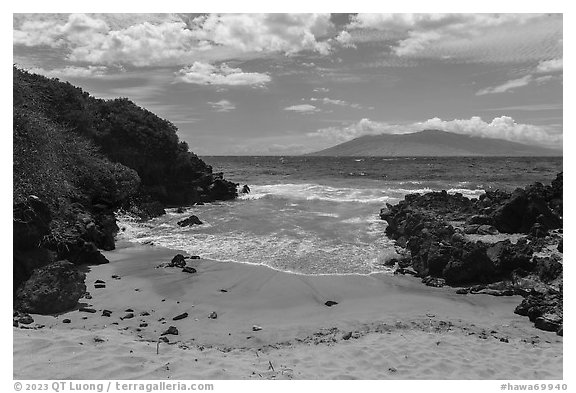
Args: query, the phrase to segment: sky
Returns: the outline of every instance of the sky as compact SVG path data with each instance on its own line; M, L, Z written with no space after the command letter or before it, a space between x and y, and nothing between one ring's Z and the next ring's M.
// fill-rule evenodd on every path
M313 152L366 134L409 133L431 128L475 136L497 138L539 146L561 148L563 139L563 16L558 14L307 14L13 14L13 64L30 71L71 82L99 98L125 97L175 124L181 137L198 155L286 155Z

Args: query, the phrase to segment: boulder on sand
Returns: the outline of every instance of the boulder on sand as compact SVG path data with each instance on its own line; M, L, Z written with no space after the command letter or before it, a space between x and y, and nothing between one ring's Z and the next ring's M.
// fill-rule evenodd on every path
M85 274L79 271L73 263L63 260L34 270L31 277L18 288L15 299L16 308L30 313L41 314L52 314L62 312L73 308L86 291L85 278Z

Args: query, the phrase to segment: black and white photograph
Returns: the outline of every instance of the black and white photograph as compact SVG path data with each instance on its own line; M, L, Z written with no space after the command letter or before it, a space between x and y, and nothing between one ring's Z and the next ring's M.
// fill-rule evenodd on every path
M39 13L12 13L12 228L13 284L12 377L14 381L155 380L161 390L189 390L185 382L195 381L197 390L217 390L219 380L311 380L494 381L493 390L531 390L522 381L542 383L538 390L565 391L563 299L563 13ZM195 10L192 3L174 10Z

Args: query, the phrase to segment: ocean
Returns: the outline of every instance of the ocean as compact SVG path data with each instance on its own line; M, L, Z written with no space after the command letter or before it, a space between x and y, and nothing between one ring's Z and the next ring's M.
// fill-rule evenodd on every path
M397 254L394 245L385 235L386 222L379 219L379 211L387 203L395 204L408 193L436 191L444 189L451 193L459 192L470 198L476 198L487 189L511 190L537 181L547 184L562 170L562 158L461 158L302 157L201 157L205 162L213 167L214 172L223 172L226 179L238 183L240 188L247 183L252 192L240 196L237 200L188 207L184 213L177 213L175 209L168 209L167 214L147 222L141 223L126 215L118 214L120 228L119 239L183 250L191 254L220 261L266 265L277 270L309 275L336 274L370 274L376 272L392 272L384 263ZM176 223L192 214L197 215L204 224L181 229Z

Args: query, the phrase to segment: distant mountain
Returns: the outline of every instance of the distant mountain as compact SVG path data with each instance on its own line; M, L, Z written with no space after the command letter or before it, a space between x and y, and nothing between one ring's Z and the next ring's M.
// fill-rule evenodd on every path
M458 134L437 130L426 130L409 134L387 135L389 134L363 136L327 149L308 154L310 156L562 156L562 150L558 150L522 144L499 139L483 138Z

